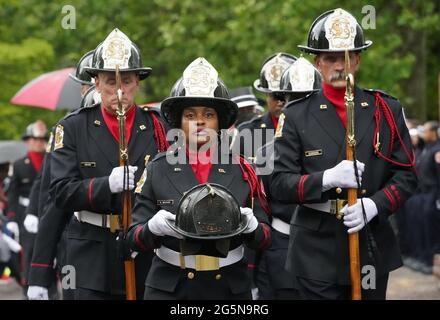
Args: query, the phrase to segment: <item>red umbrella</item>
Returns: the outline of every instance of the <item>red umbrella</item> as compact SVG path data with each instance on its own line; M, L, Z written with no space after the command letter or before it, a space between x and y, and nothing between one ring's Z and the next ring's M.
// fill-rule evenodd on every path
M64 109L74 109L80 106L81 99L80 92L81 84L73 80L68 74L75 74L75 68L66 68L63 69L43 74L27 83L22 89L20 89L10 101L12 104L19 105L25 105L44 108L49 110Z

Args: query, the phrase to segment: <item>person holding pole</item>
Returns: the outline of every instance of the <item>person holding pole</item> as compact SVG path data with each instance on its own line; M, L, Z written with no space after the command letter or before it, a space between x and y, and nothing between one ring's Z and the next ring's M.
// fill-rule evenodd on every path
M271 184L271 195L282 202L299 204L291 222L289 246L286 267L291 272L302 299L385 299L389 272L400 267L402 263L396 240L388 219L416 189L417 181L414 166L415 159L402 108L397 99L379 90L366 90L354 85L355 75L360 66L360 52L368 48L373 42L364 40L363 30L352 15L343 9L336 9L324 13L315 20L310 29L307 46L298 46L304 51L315 55L315 65L322 75L322 89L285 106L275 136L274 147L275 151L274 172Z
M51 175L50 196L54 198L56 205L67 212L74 211L74 217L69 225L67 249L68 253L67 263L73 267L75 278L74 299L111 299L136 298L134 281L135 277L131 263L129 269L126 262L135 256L126 247L124 241L127 224L126 214L131 202L126 192L133 191L135 182L139 179L149 158L166 149L167 144L164 126L158 114L146 109L142 109L135 104L134 99L139 87L139 81L145 79L151 73L151 68L143 67L139 48L120 30L114 29L100 45L95 49L91 67L85 68L95 79L96 90L100 93L102 102L86 108L81 108L65 117L56 127L51 162ZM136 276L138 293L137 297L142 297L145 276L151 262L152 252L147 252L136 254L135 261L140 267Z

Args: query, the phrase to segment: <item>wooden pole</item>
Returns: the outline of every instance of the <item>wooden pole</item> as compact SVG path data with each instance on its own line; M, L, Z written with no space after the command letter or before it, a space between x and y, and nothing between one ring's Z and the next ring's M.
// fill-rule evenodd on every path
M118 64L116 67L116 81L118 105L117 115L119 130L119 158L120 166L128 167L129 163L128 154L128 150L125 133L126 127L126 114L122 104L121 78ZM134 260L129 256L124 259L126 290L126 300L136 300L136 294L135 267ZM125 236L132 221L131 212L132 212L131 203L131 190L124 190L122 193L122 223L123 235ZM128 179L124 174L124 180L126 180L128 185ZM122 238L120 241L124 241ZM127 176L128 172L126 172Z
M354 123L354 79L352 74L350 74L350 63L348 50L346 50L345 55L346 90L344 99L345 103L347 118L346 143L346 159L350 161L356 161L354 158L355 144L356 146ZM361 287L360 266L359 243L359 238L358 233L349 234L349 250L350 274L352 289L352 300L361 300ZM348 207L357 204L357 188L348 188Z

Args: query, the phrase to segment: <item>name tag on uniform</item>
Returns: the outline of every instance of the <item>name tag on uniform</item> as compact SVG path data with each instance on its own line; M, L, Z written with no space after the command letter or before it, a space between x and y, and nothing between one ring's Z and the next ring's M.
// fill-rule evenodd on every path
M322 149L318 149L316 150L311 150L305 151L305 155L306 157L321 156L323 152L322 153Z
M157 205L162 206L168 205L172 205L174 204L174 200L172 199L168 200L157 200Z
M80 163L81 167L94 167L92 168L96 167L96 162L82 162Z

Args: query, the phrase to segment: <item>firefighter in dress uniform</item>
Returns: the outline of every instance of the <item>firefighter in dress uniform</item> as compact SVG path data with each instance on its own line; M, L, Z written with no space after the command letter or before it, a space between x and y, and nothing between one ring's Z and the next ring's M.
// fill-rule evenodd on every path
M249 162L255 162L255 155L257 150L273 139L274 133L278 123L278 118L285 103L284 98L284 94L278 92L282 74L296 59L293 55L286 53L279 52L268 57L263 63L260 73L260 77L254 81L253 85L256 90L266 95L266 101L268 108L268 112L242 123L237 127L238 132L233 139L233 144L231 148L233 152L242 154ZM259 267L260 254L246 247L245 256L248 263L249 270L253 278L253 294L255 299L259 297L259 291L262 291L262 297L268 299L272 296L266 272L263 267Z
M64 214L62 209L57 208L54 203L52 198L49 197L50 173L50 154L53 148L53 137L55 133L56 125L52 128L43 162L43 166L39 176L32 187L30 204L26 213L34 215L38 218L38 231L35 242L29 274L29 280L28 299L40 299L41 290L33 287L41 287L48 288L55 283L57 277L62 278L62 269L66 263L66 256L67 230L68 222L63 222L60 224L54 220L60 218L69 220L73 216L73 212ZM100 97L96 93L92 76L86 71L86 67L90 67L92 62L94 51L92 50L83 55L77 63L75 74L69 76L75 81L81 84L80 92L82 99L79 107L88 107L100 101ZM63 300L73 300L72 290L62 289L62 296ZM52 225L65 225L65 230L61 232L60 230L54 231ZM56 268L52 268L53 262L56 257Z
M32 256L36 229L38 225L38 220L33 216L26 215L26 210L30 203L30 194L32 186L41 169L45 150L48 137L46 125L40 120L39 120L27 126L26 131L22 138L27 145L28 149L27 155L23 158L16 161L13 165L12 175L8 192L8 217L14 217L13 220L18 226L20 243L23 248L23 252L21 265L23 266L23 281L25 285L24 289L26 290L29 268Z
M226 87L211 64L203 58L198 58L189 65L172 89L170 97L163 101L160 109L172 128L177 128L177 140L167 152L159 154L146 168L142 179L138 182L136 202L133 212L133 223L127 235L133 249L155 250L155 256L146 280L145 299L251 299L251 280L247 272L247 266L243 259L244 246L263 249L269 244L270 238L267 213L268 207L260 188L254 169L244 158L230 154L226 131L235 121L237 114L237 104L231 101ZM235 201L231 202L231 193Z
M271 182L271 195L282 202L299 204L297 211L291 224L289 249L286 266L292 274L302 299L350 299L350 285L348 233L359 232L360 265L367 266L375 285L362 288L362 299L385 299L386 290L389 272L401 266L402 262L396 240L388 219L415 190L418 181L414 172L414 158L402 108L398 100L380 91L354 88L355 154L356 162L345 160L345 138L347 121L344 100L346 82L345 73L355 74L360 65L360 52L368 48L373 42L364 40L363 30L351 14L342 9L336 9L327 12L318 17L310 28L307 46L298 46L305 51L315 54L315 65L323 77L322 89L285 106L283 125L279 126L274 145L275 154L274 173ZM358 202L349 208L344 202L347 198L345 188L358 188ZM350 61L349 70L345 70L345 50L349 51Z
M273 172L273 156L274 142L273 140L257 150L255 162L257 173L262 179L265 191L271 210L272 241L270 247L262 253L261 258L256 275L257 283L259 286L259 299L265 300L267 299L290 300L298 299L299 296L294 284L291 274L285 270L285 264L289 240L290 222L296 208L296 204L287 204L279 201L270 195L270 183ZM285 70L280 81L280 87L277 93L283 94L286 103L303 97L312 92L321 89L321 76L314 66L304 58L300 57L293 62L288 69ZM283 118L282 114L279 121L282 126ZM265 287L262 284L264 279L267 279Z
M236 142L240 142L239 149L241 154L245 156L249 161L253 162L257 148L262 146L273 139L273 134L278 124L278 120L285 103L283 94L278 91L282 74L296 59L293 55L281 52L272 55L265 60L261 69L259 79L254 80L254 88L258 91L266 95L266 101L268 108L268 112L240 124L237 128L242 135L250 133L252 137L252 143L236 139ZM253 147L256 143L257 147Z
M85 69L95 78L96 91L100 93L102 102L85 108L81 108L65 117L56 127L50 165L51 181L49 194L57 207L64 209L64 215L69 212L74 212L74 217L71 221L67 233L67 263L75 268L76 284L73 295L75 299L123 299L125 292L125 284L123 260L120 256L126 253L117 242L118 234L120 230L121 191L134 189L134 180L138 180L148 158L154 156L158 151L165 150L167 145L164 126L159 115L146 109L139 108L133 101L139 87L139 81L145 79L151 73L151 68L143 67L139 48L120 30L114 29L94 51L92 66ZM118 65L121 75L122 104L126 111L126 134L130 164L127 169L119 165L119 130L116 112L118 105L115 70ZM135 259L136 265L136 275L138 296L142 295L143 289L141 285L151 260L151 253L138 253ZM66 217L56 218L52 230L63 231ZM44 296L44 288L39 287L40 296Z

